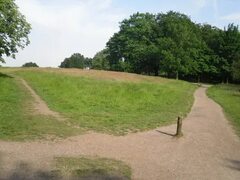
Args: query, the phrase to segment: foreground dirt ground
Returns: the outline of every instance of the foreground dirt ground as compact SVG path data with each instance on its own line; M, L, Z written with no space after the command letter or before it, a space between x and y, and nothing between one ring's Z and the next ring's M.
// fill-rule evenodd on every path
M2 173L0 173L0 179L10 179L15 177L22 173L27 173L26 179L51 179L48 175L49 170L52 166L52 161L55 156L72 156L87 155L104 157L117 159L125 162L131 166L133 173L133 179L159 180L162 179L209 179L213 180L240 179L240 143L239 138L235 135L231 126L226 119L220 106L206 96L206 87L200 87L195 93L195 101L191 111L183 123L183 128L184 136L178 139L173 136L176 129L175 125L160 128L150 131L118 137L104 134L91 133L54 142L49 141L45 142L8 142L0 141L0 169Z

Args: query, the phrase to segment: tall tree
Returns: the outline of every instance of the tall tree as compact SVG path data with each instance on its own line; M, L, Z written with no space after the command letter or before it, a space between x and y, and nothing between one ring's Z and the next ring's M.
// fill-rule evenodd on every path
M208 24L204 24L199 26L201 33L202 38L206 45L206 47L204 49L203 65L201 62L200 67L201 67L199 72L201 76L204 76L205 80L210 81L215 81L220 78L220 71L219 67L221 66L221 62L222 60L219 53L220 53L220 49L222 45L223 40L222 38L223 30L220 29L216 27L212 26Z
M15 58L15 53L19 52L18 51L18 48L23 48L27 45L29 44L29 40L28 36L30 32L31 27L29 23L26 20L24 16L20 13L18 8L14 1L15 0L1 0L0 3L0 62L4 62L3 56L10 56L14 58Z
M174 73L178 80L179 75L183 76L190 75L194 75L198 73L196 71L198 63L197 61L202 54L201 50L202 48L202 41L200 37L200 32L198 27L193 23L189 17L183 14L171 11L166 14L161 13L157 15L157 21L159 28L160 37L158 40L160 50L162 55L161 65L161 71L165 71L169 74Z
M233 79L239 81L240 81L240 57L239 59L234 61L232 69L233 69Z
M221 48L219 53L222 59L221 64L221 72L223 80L224 80L228 83L229 78L231 78L232 72L232 66L234 61L238 61L238 59L240 56L240 35L238 26L236 26L233 24L229 24L227 28L224 31L223 36L223 40Z
M156 47L157 31L156 32L157 25L155 19L155 15L147 13L135 13L128 19L123 20L120 24L120 31L114 34L114 36L108 41L107 46L109 48L110 58L110 63L111 69L116 70L125 70L130 72L141 73L149 73L147 74L153 73L158 76L159 65L158 56L158 48Z

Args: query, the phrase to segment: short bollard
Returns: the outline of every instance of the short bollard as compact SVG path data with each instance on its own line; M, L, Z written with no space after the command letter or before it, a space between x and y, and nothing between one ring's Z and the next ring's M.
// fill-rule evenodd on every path
M182 118L180 117L178 117L177 122L177 129L175 137L176 135L176 137L180 137L183 136L182 129Z

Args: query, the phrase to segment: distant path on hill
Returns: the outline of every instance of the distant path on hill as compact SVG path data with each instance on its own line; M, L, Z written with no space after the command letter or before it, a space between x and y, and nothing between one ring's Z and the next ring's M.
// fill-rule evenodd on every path
M184 136L178 139L172 136L176 129L175 125L168 126L145 132L137 133L119 137L104 134L94 133L90 133L70 138L56 142L9 142L0 141L0 152L2 152L2 163L5 171L9 170L11 173L15 172L13 167L21 162L25 162L33 169L40 169L42 173L49 170L53 157L58 156L70 156L89 155L105 157L121 160L130 165L133 171L133 179L146 180L176 179L185 180L190 180L197 179L202 180L206 179L217 180L236 180L240 179L240 143L239 138L235 135L231 126L226 119L220 106L206 96L206 87L201 87L194 93L195 101L191 111L187 117L183 122L183 130Z

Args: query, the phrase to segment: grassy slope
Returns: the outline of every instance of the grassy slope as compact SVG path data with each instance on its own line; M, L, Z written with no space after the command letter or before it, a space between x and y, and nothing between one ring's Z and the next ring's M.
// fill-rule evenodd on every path
M57 157L59 158L55 158L55 165L56 167L55 172L60 175L65 176L71 177L71 176L84 179L123 179L128 180L126 179L131 179L131 171L130 167L123 163L123 162L110 159L102 158L81 157L77 158L65 157Z
M208 95L218 103L222 106L228 118L232 123L238 134L240 136L240 93L240 85L219 85L215 86L212 86L208 91Z
M18 82L15 78L10 77L0 73L0 118L0 138L6 140L19 140L41 138L45 138L52 137L56 136L61 137L69 136L75 133L75 130L69 128L63 123L58 122L50 117L35 115L31 112L31 103L30 105L31 98L23 87Z
M107 80L90 78L79 76L71 76L64 74L35 71L22 71L17 73L30 83L30 84L45 101L49 104L50 108L63 114L71 118L73 122L87 129L90 129L102 132L107 132L118 135L124 134L130 131L132 132L142 130L150 129L173 122L178 115L184 116L189 111L193 101L193 93L196 87L186 82L178 81L164 81L159 83L155 82L154 83L143 81L134 83L125 81Z

